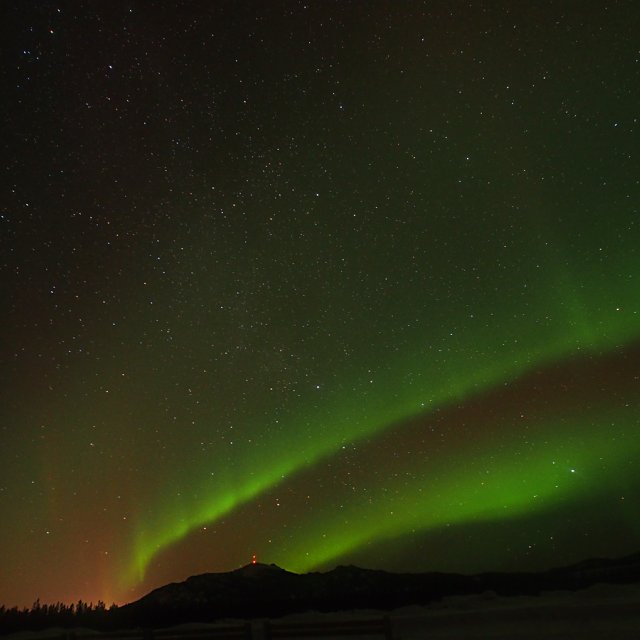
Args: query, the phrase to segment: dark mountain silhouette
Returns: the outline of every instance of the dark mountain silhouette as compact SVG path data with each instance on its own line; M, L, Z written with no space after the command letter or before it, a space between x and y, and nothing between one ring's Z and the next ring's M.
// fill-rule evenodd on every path
M427 604L447 596L477 594L490 591L502 596L537 595L545 591L582 589L597 583L625 583L640 582L640 553L614 559L594 558L572 565L540 572L501 573L497 572L468 575L441 573L393 573L350 566L341 566L324 573L294 574L275 565L251 564L230 572L198 575L179 583L173 583L154 590L140 599L127 605L107 609L102 602L95 607L80 602L75 605L42 605L37 601L32 609L6 609L0 605L0 634L57 627L82 627L103 630L130 628L156 628L191 622L212 622L225 618L271 618L302 611L334 611L366 608L388 610L404 605Z
M424 604L452 595L476 594L491 590L502 596L537 595L544 591L582 589L599 582L620 583L640 582L640 552L623 558L613 559L593 559L569 566L536 573L485 573L471 576L441 573L392 573L343 565L325 573L294 574L275 565L251 564L231 572L203 574L156 589L137 601L121 607L113 613L118 617L118 626L163 626L189 622L207 622L229 617L245 618L272 617L308 610L331 611L365 608L388 609L411 604Z

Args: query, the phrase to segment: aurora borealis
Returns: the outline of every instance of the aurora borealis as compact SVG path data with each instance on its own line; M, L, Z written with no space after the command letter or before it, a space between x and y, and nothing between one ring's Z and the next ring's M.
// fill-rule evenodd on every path
M293 571L325 570L341 563L409 572L539 569L640 549L640 136L640 9L632 2L450 2L324 1L116 2L20 2L3 8L3 195L0 217L2 372L0 432L0 603L24 606L35 601L131 601L155 587L199 573L230 570L257 558Z

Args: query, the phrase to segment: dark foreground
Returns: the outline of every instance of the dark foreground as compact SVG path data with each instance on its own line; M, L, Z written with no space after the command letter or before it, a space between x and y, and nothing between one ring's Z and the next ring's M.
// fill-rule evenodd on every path
M414 634L414 629L429 629L429 638L475 637L486 625L504 627L505 637L528 637L530 625L541 627L551 621L560 631L558 637L569 637L568 630L580 628L583 634L598 629L604 634L599 637L624 637L608 635L602 630L615 622L619 626L628 623L638 632L640 628L640 553L614 560L591 560L575 565L539 573L490 573L471 576L438 573L396 574L350 567L339 567L327 573L293 574L273 565L253 564L231 572L199 575L155 590L137 601L116 609L87 611L68 619L56 618L56 612L44 607L35 612L1 611L0 628L4 634L22 631L35 631L52 628L77 629L76 636L81 636L80 628L114 632L120 629L158 629L188 624L203 625L231 619L253 621L253 638L266 636L258 622L313 611L316 618L330 612L370 610L367 619L384 620L382 612L395 611L390 617L399 638L424 637ZM624 598L615 600L599 597L589 599L589 594L604 595L592 585L610 584L609 589L626 589ZM382 628L369 636L381 638L387 632ZM513 626L521 626L516 636Z

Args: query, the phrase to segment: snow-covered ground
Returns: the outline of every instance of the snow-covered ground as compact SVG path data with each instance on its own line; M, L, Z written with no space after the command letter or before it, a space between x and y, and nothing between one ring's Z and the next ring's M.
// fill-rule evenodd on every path
M538 597L499 597L492 593L470 596L454 596L427 606L406 607L390 612L394 640L476 640L494 638L518 640L539 640L547 638L567 640L640 640L640 584L630 585L596 585L580 592L550 592ZM355 611L330 614L311 613L289 616L282 620L295 620L316 621L342 619L364 619L380 617L382 613L378 611ZM359 640L374 640L375 636L358 636Z
M577 592L551 592L538 597L524 597L502 598L490 593L469 597L451 597L427 607L414 607L397 610L392 613L395 640L481 639L494 638L538 640L542 638L593 640L640 639L640 585L596 585L592 588Z
M561 640L640 640L640 584L628 585L596 585L588 589L576 592L550 592L538 597L499 597L491 592L479 595L449 597L428 606L405 607L390 612L394 640L486 640L491 639L528 640L554 639ZM279 621L303 621L320 623L331 620L380 618L385 613L373 610L321 614L314 612L287 616ZM23 633L6 636L10 640L24 640L60 637L65 631L57 629L34 633ZM253 622L254 640L261 640L263 623L257 620ZM357 636L357 640L381 640L382 636ZM76 630L76 638L91 634L90 630ZM181 629L187 631L203 625L184 625ZM241 622L228 620L220 623ZM328 640L337 636L326 636Z

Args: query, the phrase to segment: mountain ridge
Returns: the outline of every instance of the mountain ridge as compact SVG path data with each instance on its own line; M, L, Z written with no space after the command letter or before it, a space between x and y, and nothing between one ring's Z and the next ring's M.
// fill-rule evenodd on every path
M472 575L439 572L393 573L381 570L365 569L352 565L341 565L327 572L293 573L273 564L251 563L227 572L199 574L155 589L139 599L118 609L118 626L167 626L189 622L211 622L224 618L244 618L275 617L308 610L329 611L360 609L391 609L401 606L429 603L447 596L477 594L490 591L503 596L538 595L544 591L583 589L598 582L621 583L640 582L640 552L619 558L594 558L570 565L539 572L522 572L512 573L488 572Z

